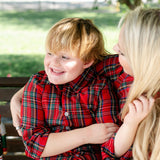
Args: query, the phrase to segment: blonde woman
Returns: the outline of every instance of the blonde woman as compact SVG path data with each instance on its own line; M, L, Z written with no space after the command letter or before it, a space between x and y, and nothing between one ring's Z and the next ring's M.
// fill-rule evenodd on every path
M111 80L115 78L112 74L117 72L117 70L113 72L108 73L108 64L113 63L110 68L119 66L119 62L123 67L125 72L133 76L134 76L134 81L132 86L125 106L122 112L122 117L123 123L113 138L113 143L110 141L103 144L102 147L102 159L107 159L108 155L104 153L108 151L108 147L110 150L112 145L114 143L113 156L111 151L109 154L110 159L115 159L119 156L121 160L129 158L130 160L130 156L126 157L125 155L135 140L133 148L133 156L135 160L147 160L149 156L152 160L159 159L158 155L159 149L159 139L158 108L158 97L155 101L152 97L156 96L160 89L160 73L158 69L160 68L160 57L159 53L160 49L160 10L158 9L153 10L153 9L137 9L133 11L126 15L119 37L118 43L114 46L114 50L119 54L119 60L118 62L117 57L107 56L111 58L102 61L104 62L96 65L97 71L101 77L101 72L105 76L110 76ZM116 84L124 76L120 75ZM124 90L120 84L119 90ZM118 70L122 73L120 67ZM116 66L114 62L117 62Z
M133 150L133 160L148 160L146 159L154 160L159 160L160 158L160 109L160 97L158 94L160 91L160 9L147 9L137 8L137 9L127 14L123 21L122 29L121 29L118 43L114 46L114 50L119 54L119 60L125 71L134 77L134 81L130 89L128 97L125 105L122 111L122 119L124 119L124 123L130 113L147 110L147 106L151 109L150 113L137 125L137 119L139 118L133 115L134 123L132 123L132 130L136 125L137 127L132 135L132 140L134 140ZM124 141L126 142L124 146L131 142L131 139L130 142ZM117 134L121 134L120 129ZM154 97L155 101L151 98ZM134 133L136 135L134 139ZM128 132L123 132L126 134ZM154 101L154 105L152 105Z

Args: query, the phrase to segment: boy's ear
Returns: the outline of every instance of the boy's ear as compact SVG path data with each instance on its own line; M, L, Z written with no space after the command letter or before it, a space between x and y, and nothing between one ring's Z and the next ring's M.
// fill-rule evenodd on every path
M94 62L94 60L89 61L91 62L85 62L83 66L84 68L85 69L90 67Z

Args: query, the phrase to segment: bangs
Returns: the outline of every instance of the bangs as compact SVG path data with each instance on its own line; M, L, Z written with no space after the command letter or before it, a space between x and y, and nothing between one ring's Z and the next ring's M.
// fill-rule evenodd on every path
M63 19L59 22L54 25L49 31L48 35L47 35L45 44L46 50L46 51L54 54L58 54L60 50L61 51L65 51L69 52L70 55L81 59L82 61L87 62L93 60L96 62L97 60L101 60L102 58L106 53L104 48L104 44L103 37L101 33L91 21L87 19L86 20L79 18L66 18L68 19Z
M57 54L59 50L60 51L64 50L66 51L70 51L73 57L74 56L78 54L75 52L74 51L79 49L79 42L75 36L76 35L74 29L73 30L73 25L70 23L68 23L68 24L56 26L52 28L51 29L48 34L46 38L46 41L45 46L47 51L52 53Z

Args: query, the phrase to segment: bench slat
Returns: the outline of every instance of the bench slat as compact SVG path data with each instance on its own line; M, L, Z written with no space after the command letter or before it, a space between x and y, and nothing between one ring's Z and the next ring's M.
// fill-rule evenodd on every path
M11 116L10 107L9 103L8 103L4 105L0 105L0 111L1 117L5 117L10 118Z
M5 155L3 159L6 160L33 160L31 158L27 157L24 155Z
M8 139L10 137L7 137L7 150L9 152L24 152L25 148L24 149L24 145L21 138L19 137L15 138L14 136L13 139Z
M0 101L10 101L10 100L14 94L15 93L21 88L0 88Z
M0 87L21 87L25 85L23 84L27 84L26 83L29 79L29 77L0 77Z
M18 136L18 134L14 126L12 125L14 124L6 123L5 125L7 136Z

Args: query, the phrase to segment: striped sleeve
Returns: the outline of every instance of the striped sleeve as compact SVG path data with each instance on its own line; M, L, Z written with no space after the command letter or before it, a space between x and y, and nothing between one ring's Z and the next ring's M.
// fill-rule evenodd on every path
M44 126L44 115L42 107L42 99L41 101L42 95L42 88L38 83L41 79L41 77L36 75L35 75L31 77L29 81L26 85L24 90L23 99L22 97L21 116L21 122L23 139L26 151L26 155L32 158L39 158L43 151L47 141L48 136L50 132L50 129Z

